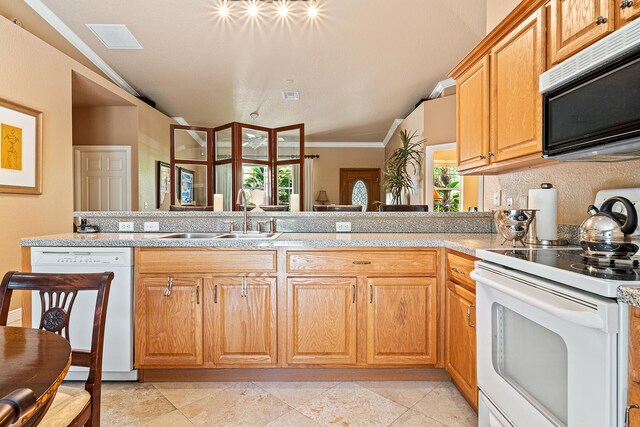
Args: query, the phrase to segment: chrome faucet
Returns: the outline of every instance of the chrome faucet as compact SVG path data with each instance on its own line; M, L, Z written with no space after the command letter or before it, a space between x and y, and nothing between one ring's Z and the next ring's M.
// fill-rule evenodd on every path
M235 202L239 205L243 206L244 210L243 232L245 235L248 231L248 216L247 205L248 205L245 192L244 189L240 189L237 196L237 201Z

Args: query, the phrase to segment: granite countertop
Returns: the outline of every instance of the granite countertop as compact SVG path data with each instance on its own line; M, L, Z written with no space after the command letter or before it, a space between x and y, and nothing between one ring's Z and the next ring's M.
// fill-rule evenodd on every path
M619 302L625 303L633 306L640 307L640 287L625 286L621 286L618 288L617 297Z
M166 239L161 237L175 233L101 233L91 234L68 233L62 234L25 238L21 239L21 246L100 247L263 247L411 247L444 247L475 256L475 250L500 247L502 239L499 235L487 233L449 233L445 234L435 233L284 233L275 240L186 239Z

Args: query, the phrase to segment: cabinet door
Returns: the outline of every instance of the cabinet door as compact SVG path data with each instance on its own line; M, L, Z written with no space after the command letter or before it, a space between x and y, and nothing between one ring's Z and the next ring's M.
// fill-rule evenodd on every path
M243 365L274 364L277 360L277 344L276 321L277 306L276 301L276 278L229 277L227 278L216 278L211 282L214 287L213 294L214 326L214 363L219 364L239 364Z
M367 337L367 364L435 364L437 360L436 282L436 278L367 278L368 314Z
M551 62L555 65L600 39L615 29L614 0L551 0L551 24L549 33L551 39L550 50ZM607 19L603 23L600 18Z
M491 157L493 163L542 152L542 97L539 91L539 76L544 70L545 57L544 53L543 16L542 10L539 10L498 43L491 52Z
M314 277L288 279L288 351L287 360L289 364L356 364L356 278Z
M621 27L636 19L640 16L640 1L636 0L616 0L613 7L617 7L619 19L618 27Z
M189 277L173 276L139 276L136 285L136 311L135 315L136 331L136 359L138 367L200 365L203 360L203 341L201 291L202 279Z
M640 307L630 307L629 314L629 333L628 378L628 405L640 404ZM636 426L640 425L640 409L632 409L629 413L629 426Z
M476 373L476 344L475 321L475 295L461 286L449 281L446 290L445 313L445 367L461 390L476 409L478 397Z
M489 137L489 57L486 56L467 71L457 80L456 100L457 110L456 120L458 169L463 170L488 165Z

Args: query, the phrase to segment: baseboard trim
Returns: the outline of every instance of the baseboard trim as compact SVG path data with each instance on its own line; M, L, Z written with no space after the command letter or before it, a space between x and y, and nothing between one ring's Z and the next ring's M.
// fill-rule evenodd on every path
M9 311L8 315L7 324L11 324L15 322L21 322L22 318L22 308L20 308Z
M148 369L140 370L140 382L199 382L212 381L231 382L260 381L282 381L286 382L295 381L450 381L451 377L444 369L436 368L311 368L283 368L263 369L249 368L227 369L196 369Z

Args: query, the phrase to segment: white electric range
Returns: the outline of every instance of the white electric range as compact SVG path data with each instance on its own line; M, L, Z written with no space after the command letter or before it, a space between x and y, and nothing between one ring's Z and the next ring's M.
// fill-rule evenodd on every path
M593 260L583 256L581 247L559 249L539 248L503 248L477 251L476 256L480 259L471 275L477 283L476 293L477 365L479 394L479 426L543 427L548 426L610 427L623 426L627 397L628 353L628 306L616 300L618 286L640 286L640 271L637 258L611 264L608 260ZM615 190L640 206L640 190ZM597 206L610 195L609 191L597 198Z

